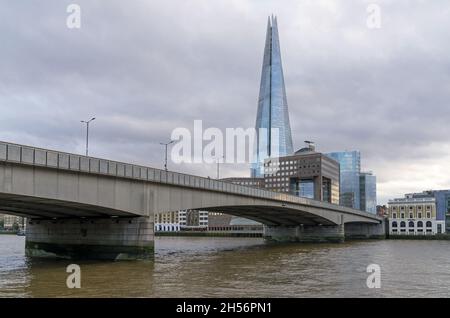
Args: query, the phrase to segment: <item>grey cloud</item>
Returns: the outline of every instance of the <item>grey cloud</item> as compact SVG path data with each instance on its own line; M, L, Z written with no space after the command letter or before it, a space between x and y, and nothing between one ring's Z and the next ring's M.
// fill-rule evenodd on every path
M403 172L394 174L400 180L414 180L413 189L422 190L421 174L412 179L407 169L412 163L422 165L424 172L430 164L439 166L444 174L450 172L449 154L450 46L449 2L445 1L378 1L382 9L382 27L379 31L366 29L366 6L372 1L293 1L224 1L185 0L159 1L76 1L82 7L82 29L70 30L65 27L66 7L72 1L2 1L0 16L0 33L3 39L0 54L0 139L83 153L84 131L79 121L95 115L98 119L92 126L91 154L161 167L163 155L159 141L166 140L175 127L192 127L193 119L203 119L205 127L253 127L255 118L267 14L278 14L283 60L294 141L297 149L305 139L314 139L322 151L361 149L364 167L378 174L380 192L385 200L389 193L403 193L401 186L392 186L392 166ZM205 175L215 175L215 166L185 165L177 167L173 169ZM223 175L231 176L248 173L247 166L223 165ZM449 180L442 176L434 185L450 187Z

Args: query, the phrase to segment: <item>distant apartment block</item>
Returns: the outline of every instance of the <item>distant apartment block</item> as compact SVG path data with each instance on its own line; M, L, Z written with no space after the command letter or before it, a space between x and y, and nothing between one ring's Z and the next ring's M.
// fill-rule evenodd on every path
M155 232L176 232L180 231L179 213L177 212L165 212L163 213L156 213L155 216L155 222L154 229L155 227Z
M202 231L207 230L208 226L208 211L186 210L171 212L157 213L155 216L155 232L167 232L190 231Z
M3 222L3 229L7 230L22 229L24 228L25 220L25 218L19 216L3 214L0 214L0 218Z
M188 210L178 211L179 215L179 222L181 231L206 231L208 227L208 211Z

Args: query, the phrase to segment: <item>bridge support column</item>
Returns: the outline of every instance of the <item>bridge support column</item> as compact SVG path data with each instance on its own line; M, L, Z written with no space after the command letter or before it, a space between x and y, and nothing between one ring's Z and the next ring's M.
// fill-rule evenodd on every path
M136 217L134 218L96 218L45 220L32 219L28 222L26 232L26 255L33 257L56 257L73 259L96 259L119 260L150 259L154 254L154 229L153 220L148 217Z
M306 243L335 242L339 243L344 241L344 225L324 226L308 226L264 226L264 238L270 241L283 242L304 242Z
M385 221L383 220L380 224L376 224L354 223L345 223L345 239L382 239L386 238L386 234Z

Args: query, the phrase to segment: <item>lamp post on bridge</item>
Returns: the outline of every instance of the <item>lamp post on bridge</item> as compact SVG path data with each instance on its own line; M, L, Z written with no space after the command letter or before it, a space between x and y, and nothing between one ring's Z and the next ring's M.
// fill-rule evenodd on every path
M166 146L165 147L165 159L164 170L167 171L168 171L167 166L167 159L168 145L169 145L175 142L176 141L172 140L170 141L165 143L161 142L160 141L160 145Z
M217 164L217 180L219 180L220 176L220 160L225 158L225 156L221 155L223 156L217 157L216 156Z
M89 120L87 121L82 120L81 123L87 124L86 125L86 152L85 152L87 157L88 156L88 152L89 138L89 126L90 122L94 121L96 118L94 117Z

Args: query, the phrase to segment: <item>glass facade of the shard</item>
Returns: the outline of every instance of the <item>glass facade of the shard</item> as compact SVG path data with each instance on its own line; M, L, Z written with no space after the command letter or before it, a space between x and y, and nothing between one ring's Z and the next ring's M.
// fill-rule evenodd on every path
M251 171L252 177L264 177L264 159L271 157L277 157L289 155L293 153L293 148L285 86L282 65L277 23L276 17L272 17L268 23L261 78L256 125L256 135L254 161Z

